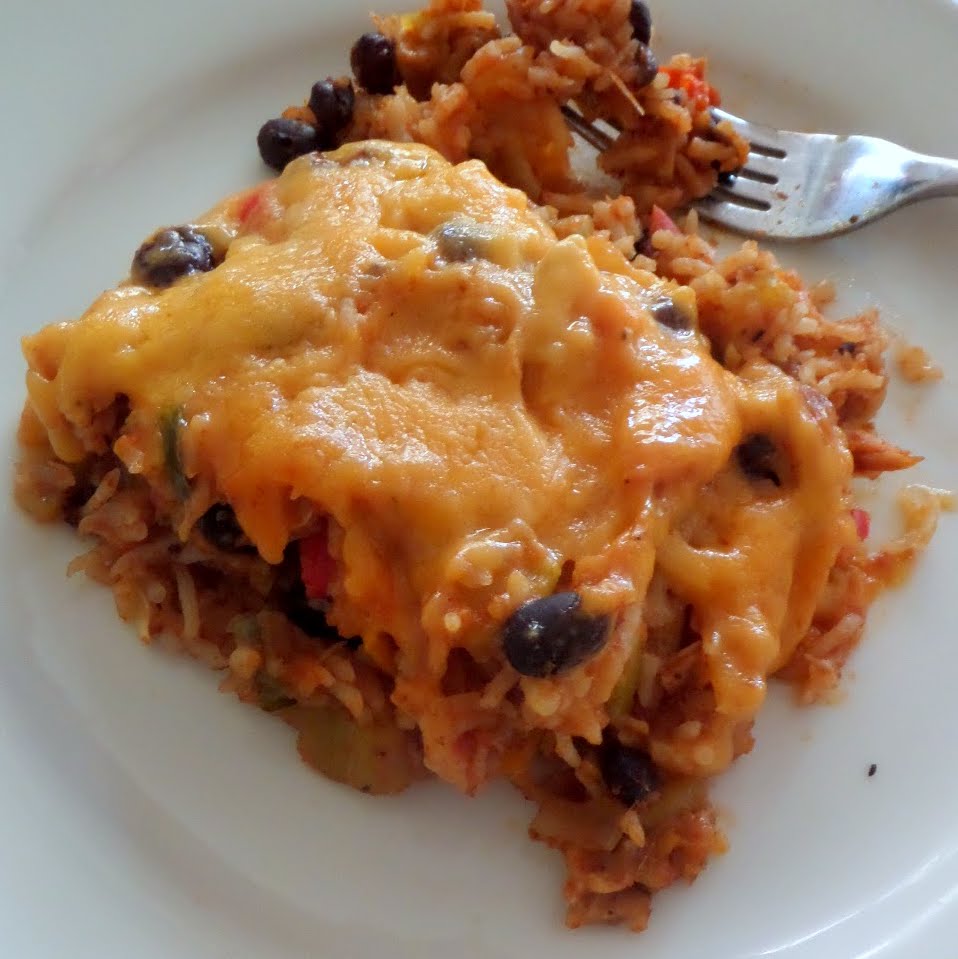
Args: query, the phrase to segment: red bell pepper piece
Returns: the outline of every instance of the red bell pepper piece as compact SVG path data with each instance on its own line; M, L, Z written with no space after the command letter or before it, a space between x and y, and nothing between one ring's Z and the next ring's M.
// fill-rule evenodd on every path
M870 514L864 509L854 508L850 511L853 518L858 536L860 540L864 540L868 537L870 530Z
M329 553L327 532L325 528L299 541L299 555L302 580L308 599L325 599L328 593L329 584L335 569L335 563Z
M700 76L697 71L681 68L664 67L661 71L665 73L668 79L668 86L673 89L680 89L685 91L689 101L699 109L720 105L721 100L718 91Z
M660 230L664 230L671 233L678 234L682 232L669 215L656 205L653 205L649 218L649 230L653 233Z

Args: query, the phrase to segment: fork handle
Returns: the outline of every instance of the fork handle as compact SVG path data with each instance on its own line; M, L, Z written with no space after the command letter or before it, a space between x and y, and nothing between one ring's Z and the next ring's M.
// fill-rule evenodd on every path
M904 174L899 193L899 204L905 204L924 199L951 196L958 196L958 161L950 159L918 154L903 169Z

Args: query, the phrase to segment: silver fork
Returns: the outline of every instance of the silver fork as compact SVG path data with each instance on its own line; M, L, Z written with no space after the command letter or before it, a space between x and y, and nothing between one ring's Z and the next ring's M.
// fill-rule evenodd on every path
M728 121L751 145L745 166L734 175L725 175L712 194L694 204L703 218L743 234L766 239L795 240L831 237L862 227L900 207L919 200L958 194L958 161L915 153L890 142L872 137L783 131L752 123L714 107L713 114L717 122ZM562 108L571 128L599 151L609 147L612 138L569 107Z

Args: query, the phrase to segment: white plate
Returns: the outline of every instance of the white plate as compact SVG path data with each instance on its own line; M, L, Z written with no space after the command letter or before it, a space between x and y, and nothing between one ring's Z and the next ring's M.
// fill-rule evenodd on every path
M502 788L469 802L434 783L388 801L353 794L310 773L295 757L289 729L215 692L216 678L199 667L141 647L116 619L107 592L62 576L76 545L66 531L39 528L22 518L3 495L0 588L4 625L0 683L0 955L7 957L318 957L334 959L526 956L669 959L912 957L953 959L958 928L958 765L954 761L958 529L949 518L908 586L887 596L876 608L841 706L797 711L779 694L757 727L758 747L721 782L717 797L728 815L732 849L693 886L660 896L648 933L561 929L559 857L525 839L528 810ZM124 273L133 249L154 226L187 219L221 196L262 176L252 137L261 121L305 93L314 78L344 69L350 41L365 25L358 7L339 0L132 3L45 1L0 9L0 110L5 148L0 156L0 314L3 324L3 420L10 460L24 372L15 337L75 312ZM709 53L730 109L776 123L885 135L925 150L958 156L951 66L958 41L958 9L943 0L770 3L765 0L660 0L656 12L663 46ZM956 203L945 201L906 211L855 236L782 253L811 277L835 276L849 306L879 302L887 319L933 350L951 371L947 382L925 390L901 389L884 424L889 434L928 455L914 477L943 486L958 484Z

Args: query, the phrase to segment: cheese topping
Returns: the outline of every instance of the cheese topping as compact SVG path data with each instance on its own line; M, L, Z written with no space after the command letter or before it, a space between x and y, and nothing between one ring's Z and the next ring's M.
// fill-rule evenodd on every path
M452 166L427 147L373 141L294 161L279 179L216 207L197 224L224 251L221 265L157 291L128 283L102 295L79 320L49 327L25 341L31 402L60 458L76 463L95 445L97 416L123 395L132 411L114 448L127 467L157 489L158 508L175 518L189 512L168 478L162 424L181 424L174 440L192 495L228 502L265 559L278 563L289 540L321 516L331 519L331 548L341 573L335 584L330 619L343 635L360 634L371 657L398 673L397 702L421 719L429 711L450 648L464 646L479 663L500 657L497 628L520 601L562 587L578 590L590 612L613 612L641 602L656 567L666 576L675 595L692 606L711 669L718 714L736 722L759 707L767 672L781 664L809 626L814 606L840 546L855 539L845 494L852 466L840 434L793 380L771 367L753 366L734 376L711 358L708 341L695 331L695 294L634 267L600 236L559 239L522 193L503 187L478 161ZM791 466L782 488L758 492L733 462L736 445L758 431L776 438ZM653 317L664 296L690 317L689 332L667 328ZM625 661L631 651L612 642L599 656ZM563 729L562 697L544 726ZM528 697L547 688L549 681L528 681Z

